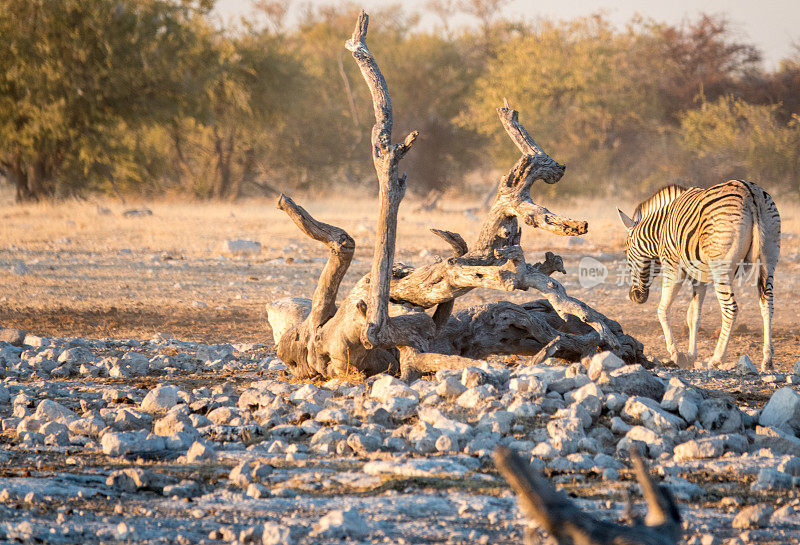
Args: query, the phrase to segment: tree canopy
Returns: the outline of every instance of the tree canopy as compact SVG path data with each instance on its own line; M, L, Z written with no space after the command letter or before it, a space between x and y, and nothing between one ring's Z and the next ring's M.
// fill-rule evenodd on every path
M350 3L305 6L296 24L287 18L289 0L262 0L253 4L262 17L224 25L213 13L214 0L0 0L0 168L0 174L22 200L81 194L93 191L144 194L182 193L198 198L232 198L284 189L370 183L374 175L365 143L371 127L370 99L341 46L357 9ZM558 159L571 165L563 183L576 193L606 188L641 191L679 179L704 185L739 171L770 188L797 192L796 136L800 111L800 52L772 71L762 69L758 49L734 37L724 19L704 15L677 27L639 18L620 30L601 15L562 21L519 22L499 19L494 8L505 0L436 1L427 4L441 24L434 30L420 28L419 15L390 4L374 15L370 47L385 69L401 131L420 130L420 141L406 162L410 190L421 193L461 185L470 171L493 168L513 158L493 112L506 99L526 117ZM459 11L473 16L475 27L452 27L451 15ZM600 175L607 183L591 183Z

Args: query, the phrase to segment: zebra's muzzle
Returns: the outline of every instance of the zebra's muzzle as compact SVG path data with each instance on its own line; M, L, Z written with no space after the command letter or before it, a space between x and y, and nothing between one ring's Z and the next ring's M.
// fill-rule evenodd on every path
M629 298L634 302L638 304L642 304L646 302L648 298L649 294L649 289L631 288L629 292Z

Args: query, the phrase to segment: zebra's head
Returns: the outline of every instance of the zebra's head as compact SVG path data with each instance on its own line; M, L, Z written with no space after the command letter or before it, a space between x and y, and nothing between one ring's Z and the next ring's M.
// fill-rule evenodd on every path
M625 248L627 264L631 280L629 296L632 301L641 304L647 301L651 284L654 276L653 272L658 264L658 240L667 205L677 198L687 188L676 184L672 184L659 189L650 197L638 205L635 210L632 218L618 209L621 220L627 230L627 236Z
M638 228L642 219L638 210L634 215L633 219L618 209L621 220L627 230L625 249L626 259L631 281L631 286L629 292L629 299L641 305L647 301L652 280L652 268L655 257Z

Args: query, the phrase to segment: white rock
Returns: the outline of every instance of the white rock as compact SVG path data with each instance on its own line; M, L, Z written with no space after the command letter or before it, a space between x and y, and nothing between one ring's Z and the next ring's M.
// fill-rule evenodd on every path
M559 418L550 420L547 424L547 431L551 439L551 445L563 455L574 453L578 448L580 439L585 437L584 427L579 418Z
M262 246L260 242L256 241L241 239L229 239L225 241L224 250L231 254L241 256L256 255L260 253L262 249Z
M508 407L508 411L518 417L530 417L540 413L542 407L537 404L518 398L513 401Z
M338 510L330 511L315 524L310 536L331 539L340 539L348 537L362 537L368 534L369 529L366 523L356 509L352 508L345 510Z
M149 433L145 430L130 432L107 432L103 434L100 441L103 452L108 455L113 456L119 456L130 454L157 452L165 450L166 445L163 437Z
M767 426L779 428L783 427L787 427L791 429L796 433L800 432L800 395L792 389L788 387L783 387L776 391L772 396L762 412L759 421L762 426Z
M42 421L55 421L65 423L67 424L77 419L78 417L74 412L53 400L45 399L40 402L34 415L34 417Z
M627 395L645 397L660 401L664 394L666 389L663 383L649 371L638 365L627 365L611 371L602 373L598 380L605 391L610 391L623 393Z
M467 389L456 376L447 376L437 384L435 392L442 397L446 398L457 397L464 393Z
M624 361L610 351L606 351L593 355L588 365L588 375L591 380L596 380L599 378L603 371L611 371L622 367L625 365Z
M722 455L724 451L724 443L721 437L711 437L695 440L691 440L678 445L674 449L674 454L676 461L680 461L700 459L716 458Z
M697 415L697 419L704 428L716 433L735 433L743 431L743 422L742 413L737 406L728 399L724 398L708 398L699 403Z
M209 445L199 441L195 441L189 449L186 455L186 459L188 463L192 463L210 461L214 461L217 457L217 453L215 449Z
M234 467L229 474L228 479L231 484L238 486L242 488L247 488L250 483L260 482L266 478L273 470L272 466L258 461L245 461Z
M59 355L58 362L63 363L70 363L74 365L79 365L94 362L94 356L90 350L84 347L74 347L66 350Z
M800 456L800 439L781 428L777 428L764 426L756 426L753 442L754 447L770 449L774 454L788 454L796 456Z
M669 432L673 432L686 427L686 422L679 417L663 410L655 400L645 397L636 396L629 398L621 412L621 416L629 422L636 424L641 424L659 433Z
M379 460L371 461L365 464L363 470L367 475L381 475L388 474L409 477L431 477L444 476L462 479L471 468L464 464L470 459L455 461L446 457L434 457L432 458L413 458L405 460Z
M480 431L492 431L500 434L501 435L506 435L509 433L515 417L514 415L507 411L501 410L493 411L480 417L476 426L476 429Z
M165 436L171 436L177 433L186 433L196 437L200 434L192 425L188 416L178 414L171 412L155 422L153 431L156 435Z
M438 409L427 407L421 407L418 411L418 415L421 421L429 424L436 429L442 432L451 434L460 439L471 434L473 428L468 424L459 422L447 417Z
M613 417L611 420L611 431L618 434L624 434L628 432L633 426L627 423L619 417Z
M314 403L321 406L328 399L335 394L331 390L318 388L312 384L306 384L292 393L289 399L296 403L303 401Z
M437 451L442 452L456 452L460 450L459 446L459 442L457 438L452 434L448 433L444 433L438 437L435 443L435 447Z
M734 519L732 523L732 527L739 529L760 528L767 525L773 512L773 508L763 504L746 507L740 511Z
M418 399L413 397L395 397L382 404L382 408L386 410L392 417L398 420L404 420L413 415L419 406Z
M793 476L800 477L800 457L793 456L780 463L777 470Z
M342 410L336 407L329 407L319 411L314 418L317 422L324 424L345 424L350 420L349 416Z
M693 422L696 420L699 410L698 405L691 399L687 396L685 396L680 399L678 408L678 412L681 417L688 422Z
M627 395L611 392L606 394L605 405L608 410L612 412L617 412L621 410L624 406L628 399Z
M160 385L150 391L141 402L141 410L152 413L158 413L167 412L179 402L178 391L177 387L170 385Z
M751 487L751 491L776 490L787 490L793 487L795 479L789 474L770 468L760 468L756 481ZM796 479L799 484L800 479Z
M363 456L363 455L380 450L382 442L380 435L368 433L353 433L348 436L347 441L348 446L356 453Z
M629 450L630 442L635 441L641 442L645 444L651 457L656 457L665 452L671 451L672 442L668 440L661 434L657 433L650 429L642 426L634 426L626 433L625 438L618 443L617 448L618 451L626 452Z
M673 493L677 499L685 501L695 501L699 499L704 495L704 491L700 486L681 477L672 476L666 478L664 481L664 486L668 487Z
M106 426L105 422L100 418L93 416L86 416L71 422L67 427L72 434L93 437L97 437Z
M384 375L374 382L371 389L370 396L383 402L387 402L396 397L418 398L418 392L410 388L403 382L389 375Z
M741 355L737 362L734 370L736 374L741 375L754 375L758 374L758 370L747 355Z
M456 404L461 407L468 409L474 409L484 404L489 398L493 397L493 388L486 384L474 387L467 390L456 399Z
M680 403L685 400L694 402L696 405L702 402L703 398L699 391L684 384L680 379L674 377L670 379L668 387L660 403L661 407L666 410L675 412L679 410Z
M293 541L290 534L290 529L284 526L274 523L269 522L264 524L264 530L262 536L262 545L293 545Z

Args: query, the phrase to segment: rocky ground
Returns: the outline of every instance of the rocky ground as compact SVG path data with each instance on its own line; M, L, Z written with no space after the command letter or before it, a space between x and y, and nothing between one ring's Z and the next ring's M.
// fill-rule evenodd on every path
M0 330L0 416L2 423L0 486L0 540L57 543L143 542L162 543L414 543L522 543L526 525L508 488L494 469L489 455L498 444L512 446L592 513L614 521L622 517L629 491L639 509L642 504L627 460L632 444L648 455L652 468L679 498L688 543L792 543L800 540L800 364L789 374L759 375L745 357L728 370L695 371L627 366L607 352L578 363L549 360L539 366L527 365L524 358L497 358L460 372L443 372L408 385L388 376L314 383L295 382L267 344L210 345L158 337L148 341L44 337Z
M775 375L757 375L743 362L727 370L614 369L621 363L603 355L582 364L554 360L535 368L524 358L494 358L460 374L441 373L407 386L387 377L308 383L296 382L275 357L265 304L285 296L310 297L325 259L325 248L303 237L272 202L121 204L78 202L3 207L0 216L0 325L29 331L0 330L0 541L61 543L138 542L187 543L445 543L522 543L526 522L519 516L514 498L491 464L490 454L497 443L510 444L593 514L613 521L623 517L629 492L640 511L644 507L628 464L628 448L640 441L653 469L678 496L689 543L796 543L800 537L800 413L798 397L800 342L796 306L800 278L800 213L796 205L779 202L784 220L781 260L775 280ZM613 318L644 343L648 358L667 359L656 314L658 284L645 306L629 303L621 276L624 233L616 216L617 202L558 203L550 209L591 221L589 235L572 239L526 230L523 241L529 262L551 249L563 256L568 275L557 275L571 293ZM421 212L410 205L401 208L397 260L420 266L450 252L427 228L447 228L473 241L480 223L473 202L448 202L449 209ZM321 220L346 228L357 240L356 256L343 284L344 293L368 270L374 238L374 199L310 195L297 199ZM736 289L740 312L728 355L731 365L744 353L760 365L761 323L752 277ZM712 354L720 321L713 295L707 296L699 344L701 358ZM456 309L502 299L523 303L538 295L475 290L456 301ZM601 284L588 286L578 280L584 258L600 261L609 271ZM681 347L687 343L683 320L689 289L675 303L674 329ZM243 250L230 247L236 240L252 241Z

